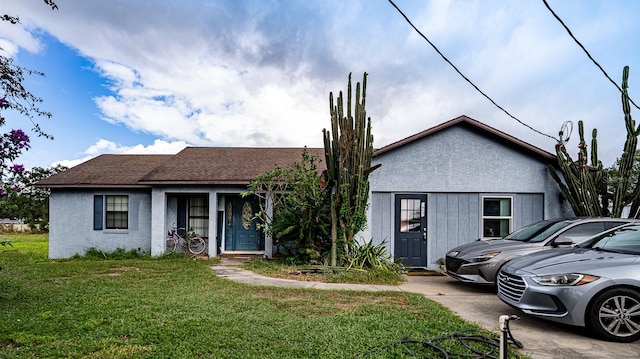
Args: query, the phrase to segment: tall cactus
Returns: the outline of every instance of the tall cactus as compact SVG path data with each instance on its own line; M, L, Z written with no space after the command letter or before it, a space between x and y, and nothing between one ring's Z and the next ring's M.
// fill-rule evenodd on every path
M621 217L623 210L627 205L631 205L630 216L638 218L637 212L640 207L640 182L631 183L633 163L635 156L640 128L636 128L630 112L630 103L628 93L628 85L629 67L625 66L623 71L622 86L622 104L625 120L627 136L621 157L618 161L619 167L619 181L609 186L608 170L603 167L597 156L597 130L593 129L591 145L591 164L587 164L587 147L584 138L583 122L579 121L578 125L580 138L578 160L574 161L567 152L564 142L560 141L556 146L557 159L559 168L564 178L562 183L553 166L549 166L549 172L560 187L563 194L568 200L576 216L604 216Z
M364 73L361 93L361 85L357 82L356 89L355 108L352 116L352 101L351 74L349 74L347 95L346 116L342 91L341 90L334 106L333 93L329 95L331 122L331 131L323 130L324 144L328 178L332 187L331 203L332 211L332 238L331 265L335 266L337 262L337 245L339 236L345 245L351 243L356 233L364 228L366 224L366 210L369 188L368 175L377 167L371 168L371 162L373 151L373 137L371 133L371 119L366 117L365 103L366 97L366 85L367 73Z
M630 217L638 218L639 214L637 213L640 206L640 183L631 183L634 160L635 160L638 140L638 135L640 135L640 126L636 127L635 122L631 116L631 111L630 102L628 94L628 85L629 67L626 65L623 71L622 92L622 105L625 118L625 125L627 133L627 137L621 158L618 160L620 177L619 182L615 188L613 195L613 215L620 216L624 207L630 204Z
M579 120L578 125L580 141L578 145L578 160L574 161L568 153L564 143L559 141L556 145L556 150L558 166L564 178L564 184L559 178L553 166L549 166L549 172L559 185L564 196L569 202L576 216L602 216L608 214L608 206L603 206L601 202L601 198L608 198L606 188L606 171L597 157L597 130L593 130L592 135L591 164L589 165L587 159L587 147L584 135L584 131L583 122Z

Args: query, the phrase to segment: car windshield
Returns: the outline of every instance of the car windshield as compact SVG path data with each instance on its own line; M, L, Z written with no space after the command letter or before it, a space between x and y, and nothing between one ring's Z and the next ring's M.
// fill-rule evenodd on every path
M570 223L563 221L559 222L553 221L542 221L521 228L504 237L503 239L510 240L520 241L525 242L533 241L534 238L537 241L541 241L557 231Z
M561 229L571 224L570 222L566 221L562 221L553 224L545 229L545 230L537 234L533 237L528 240L527 242L536 243L541 242L545 240L557 232Z
M581 248L589 248L593 249L619 253L640 254L640 225L632 225L630 226L624 226L612 231L608 231L600 235L594 237L575 246Z

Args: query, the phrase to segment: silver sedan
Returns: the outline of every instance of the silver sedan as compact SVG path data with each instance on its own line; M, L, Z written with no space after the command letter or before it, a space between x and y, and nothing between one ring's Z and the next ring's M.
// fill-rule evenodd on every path
M507 304L527 314L570 325L585 327L596 337L609 341L630 342L640 339L640 224L629 224L603 233L587 240L573 247L535 253L513 260L505 265L499 273L498 282L498 297Z
M564 247L572 245L604 231L637 220L605 217L583 217L579 218L544 220L521 228L501 239L487 240L478 240L452 249L447 252L445 262L446 274L462 282L480 284L494 284L498 272L503 265L513 259L526 254Z

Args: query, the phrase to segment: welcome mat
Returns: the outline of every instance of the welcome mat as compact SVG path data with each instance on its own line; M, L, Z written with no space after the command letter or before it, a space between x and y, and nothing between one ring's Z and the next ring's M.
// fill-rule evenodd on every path
M422 268L418 267L414 267L412 268L408 268L407 272L404 274L411 276L441 276L445 275L441 271L433 269Z

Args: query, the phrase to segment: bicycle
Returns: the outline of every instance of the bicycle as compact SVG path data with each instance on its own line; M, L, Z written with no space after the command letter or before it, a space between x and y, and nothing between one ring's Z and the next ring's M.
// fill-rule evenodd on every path
M192 254L197 255L203 253L205 249L206 245L206 241L195 233L191 231L187 232L186 233L185 228L174 228L168 231L169 236L166 240L167 250L174 252L179 244L183 247L188 249ZM185 232L185 236L184 237L177 233L181 230Z

